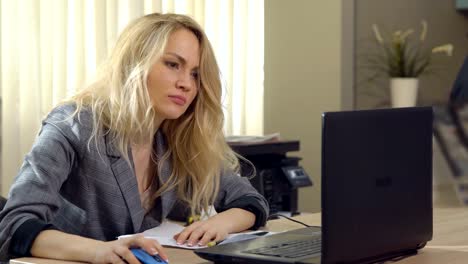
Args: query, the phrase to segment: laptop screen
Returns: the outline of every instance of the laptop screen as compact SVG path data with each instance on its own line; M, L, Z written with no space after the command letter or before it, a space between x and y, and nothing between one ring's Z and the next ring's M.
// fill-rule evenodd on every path
M323 240L322 257L330 262L348 261L366 256L376 256L392 250L396 251L412 248L431 239L432 231L432 109L428 107L416 107L340 112L323 113L322 149L322 226Z

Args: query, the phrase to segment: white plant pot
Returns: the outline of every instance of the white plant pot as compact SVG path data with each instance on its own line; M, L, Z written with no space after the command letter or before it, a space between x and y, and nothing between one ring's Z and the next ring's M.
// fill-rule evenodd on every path
M397 107L411 107L416 105L418 90L418 78L390 78L390 85L391 99L392 107L396 108Z

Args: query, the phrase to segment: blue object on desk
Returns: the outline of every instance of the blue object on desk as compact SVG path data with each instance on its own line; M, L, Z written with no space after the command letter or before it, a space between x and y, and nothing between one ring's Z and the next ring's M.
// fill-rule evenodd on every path
M139 261L143 264L156 264L161 263L168 264L167 262L159 257L159 255L156 255L152 256L141 248L137 248L139 249L131 249L132 252Z

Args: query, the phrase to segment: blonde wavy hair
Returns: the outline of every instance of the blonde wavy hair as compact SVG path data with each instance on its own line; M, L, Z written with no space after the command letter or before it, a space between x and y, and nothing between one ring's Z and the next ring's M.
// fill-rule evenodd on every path
M163 163L170 161L172 165L169 180L155 187L154 180L151 189L151 201L153 202L166 191L175 188L178 198L190 205L192 214L199 214L204 211L208 212L209 205L213 204L219 190L220 176L227 169L239 173L239 163L236 155L226 143L223 132L224 119L221 101L222 90L220 78L220 71L210 43L202 28L190 17L184 15L153 13L135 20L126 27L120 36L113 51L107 61L100 69L96 81L79 92L68 101L76 104L77 108L75 114L80 112L83 107L89 108L93 115L93 130L89 143L94 138L97 145L97 139L108 132L122 155L129 161L128 151L131 144L140 144L146 142L153 142L157 127L154 110L147 90L147 79L151 68L164 52L169 36L178 29L187 29L194 33L200 44L199 87L198 94L185 113L177 119L163 121L161 128L166 138L168 147L167 152L161 157L156 157L158 175L160 175Z

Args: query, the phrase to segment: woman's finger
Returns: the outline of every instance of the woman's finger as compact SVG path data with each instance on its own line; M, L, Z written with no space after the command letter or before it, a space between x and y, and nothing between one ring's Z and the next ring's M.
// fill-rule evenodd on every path
M156 240L152 239L145 239L144 244L142 247L143 249L151 255L153 255L153 256L157 254L163 259L166 261L168 261L168 256L165 252L165 250L163 246Z
M112 263L114 264L124 264L128 263L126 262L122 259L120 259L115 262Z
M200 226L200 227L194 230L193 230L188 239L187 245L189 246L193 246L197 244L198 244L199 239L203 237L203 236L207 230L204 227Z
M203 246L204 246L209 242L213 240L213 238L216 238L216 232L212 231L213 230L209 230L205 232L202 237L198 243L198 245Z
M119 263L117 264L123 263L123 262L120 256L114 252L110 253L110 255L108 255L106 263L110 263L114 264L115 263Z
M218 232L216 235L215 239L213 240L217 242L218 242L223 240L227 238L226 237L229 235L227 234L223 234Z
M120 259L125 261L130 264L140 264L140 263L134 255L130 250L130 249L124 246L118 246L114 248L114 253L119 256ZM124 262L122 261L122 263L126 263Z
M179 245L184 244L188 239L192 232L198 228L201 224L200 222L195 222L187 227L178 234L175 235L174 238Z

